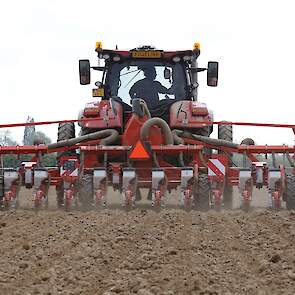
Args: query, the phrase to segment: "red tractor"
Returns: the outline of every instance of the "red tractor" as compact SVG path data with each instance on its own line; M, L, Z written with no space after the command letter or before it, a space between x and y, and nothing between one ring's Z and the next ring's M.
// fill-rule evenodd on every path
M80 80L81 85L90 84L90 69L102 72L102 80L95 83L97 88L93 90L93 96L102 98L87 104L79 115L81 129L80 136L98 136L101 140L98 149L104 146L106 151L102 153L87 151L80 160L84 172L79 184L79 194L81 202L88 207L94 202L98 206L105 205L107 198L107 186L111 185L122 192L124 206L133 206L136 200L141 198L140 188L149 188L148 199L152 199L152 206L159 206L163 204L166 192L181 186L181 196L180 201L184 206L208 209L210 201L210 189L207 171L203 164L211 154L211 150L206 148L201 151L194 149L184 151L174 148L181 145L184 150L188 148L182 134L190 135L191 139L195 136L209 137L213 130L213 125L201 123L213 121L213 115L204 103L198 102L198 72L207 71L207 85L215 87L218 81L218 62L208 62L208 68L198 68L197 59L201 53L197 42L193 50L175 51L168 51L158 50L150 46L143 46L127 51L103 49L99 41L96 47L99 62L99 66L90 66L89 60L79 60ZM67 140L75 137L74 123L64 123L59 125L58 140ZM223 125L219 131L220 139L232 141L231 125ZM162 150L154 151L151 146L160 146ZM103 59L104 65L100 66ZM62 187L59 194L62 195Z

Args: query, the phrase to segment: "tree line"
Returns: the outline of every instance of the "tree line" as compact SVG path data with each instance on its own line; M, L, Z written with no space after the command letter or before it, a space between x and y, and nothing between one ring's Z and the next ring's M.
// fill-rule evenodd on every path
M42 132L33 130L33 132L28 132L28 128L24 133L24 138L22 144L19 144L13 137L11 131L7 130L0 130L0 145L3 146L31 145L42 143L46 144L50 144L52 142L50 138ZM18 167L21 162L26 161L30 161L33 155L22 155L6 154L1 156L1 167ZM52 153L43 155L42 160L42 164L45 166L56 166L56 153Z

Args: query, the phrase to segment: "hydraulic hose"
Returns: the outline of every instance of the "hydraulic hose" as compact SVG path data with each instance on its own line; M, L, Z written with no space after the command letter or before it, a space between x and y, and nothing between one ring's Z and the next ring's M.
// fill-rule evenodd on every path
M112 129L105 129L107 130L102 130L88 134L74 138L65 140L62 140L58 142L54 143L48 145L48 149L52 149L62 147L71 146L81 142L86 141L100 139L99 145L109 145L113 143L118 139L119 135L119 134L116 130Z
M191 138L211 145L228 147L231 148L237 148L238 146L239 145L232 142L220 139L209 138L209 137L193 134L187 131L180 130L174 129L172 132L175 144L183 144L184 142L183 137ZM203 157L203 156L202 152L199 152L199 156L201 161L204 165L204 166L208 166L207 165ZM181 160L183 159L183 156L179 158L181 164L182 164Z
M151 115L146 103L143 99L136 98L132 100L132 112L141 118L145 116L148 116L146 117L151 118Z
M148 118L151 118L151 115L149 110L145 101L141 99L140 102L140 107L141 107L144 114L148 116Z
M204 136L193 134L187 131L184 131L175 129L173 132L174 139L178 137L185 137L198 140L199 141L212 145L218 146L222 146L232 148L237 148L239 145L229 141L225 140L212 138Z
M174 142L176 145L183 144L184 144L184 142L183 138L182 138L179 136L183 134L183 131L181 130L174 129L173 131L172 129L172 133L174 141Z
M184 144L184 141L182 137L180 136L186 137L190 137L191 139L194 135L187 131L185 131L174 129L172 132L175 144ZM199 156L200 160L205 167L207 167L207 164L204 159L203 155L201 151L199 151ZM180 164L183 166L185 166L183 157L183 153L180 153L179 158Z
M173 145L174 142L171 130L169 126L163 119L156 117L154 118L152 118L146 121L141 128L140 132L140 136L141 140L146 141L148 138L150 132L150 128L153 126L156 126L160 128L164 136L164 140L166 145Z
M155 118L151 118L146 121L141 128L140 133L140 139L145 142L148 138L150 131L151 126L156 126L160 128L164 136L164 141L166 145L173 145L174 142L171 130L169 126L163 119L156 117ZM159 165L156 154L154 152L153 154L153 159L154 163L158 168L159 166Z

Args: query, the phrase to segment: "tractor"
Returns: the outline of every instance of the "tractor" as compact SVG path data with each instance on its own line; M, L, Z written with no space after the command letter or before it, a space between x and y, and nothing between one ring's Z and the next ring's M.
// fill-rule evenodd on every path
M86 85L90 84L91 69L102 73L100 81L95 82L96 88L91 91L94 98L101 98L87 104L79 114L80 136L98 134L101 139L99 145L112 146L109 151L102 154L90 153L83 153L83 160L79 162L83 167L83 171L78 187L80 199L84 206L90 207L93 202L98 206L107 206L107 188L108 184L121 191L123 206L129 207L135 205L135 201L141 199L140 189L145 188L149 189L148 197L152 202L152 206L163 206L166 193L181 186L181 196L179 200L183 206L208 209L210 204L210 185L207 172L203 164L211 154L211 150L207 148L197 152L192 150L185 152L173 149L176 144L186 149L182 134L186 133L192 138L196 136L209 137L213 130L213 126L207 123L213 120L213 114L204 103L198 102L198 73L207 71L207 86L216 87L218 83L218 63L210 61L207 68L199 67L197 61L200 54L200 47L199 43L194 44L193 50L175 51L167 51L159 50L152 46L141 46L128 51L102 49L101 42L97 42L96 51L99 61L97 66L90 66L89 60L79 60L80 84ZM75 137L74 123L61 123L58 129L58 141L70 140ZM218 134L220 139L232 141L232 127L228 125L220 125ZM63 187L57 188L59 203L62 203ZM157 152L150 149L154 144L163 147L163 151ZM228 189L227 198L231 199L232 190ZM119 149L126 149L124 153L120 153ZM68 151L61 155L66 156Z

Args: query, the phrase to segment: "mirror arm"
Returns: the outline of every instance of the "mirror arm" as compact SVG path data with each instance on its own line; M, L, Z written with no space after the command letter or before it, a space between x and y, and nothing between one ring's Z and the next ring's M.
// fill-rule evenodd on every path
M103 71L107 68L98 66L94 66L90 68L94 69L92 70Z
M197 72L202 72L207 70L207 68L197 68Z
M196 72L200 72L205 71L208 69L206 68L189 68L190 71L194 73Z

